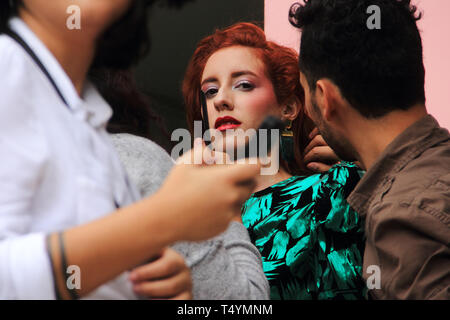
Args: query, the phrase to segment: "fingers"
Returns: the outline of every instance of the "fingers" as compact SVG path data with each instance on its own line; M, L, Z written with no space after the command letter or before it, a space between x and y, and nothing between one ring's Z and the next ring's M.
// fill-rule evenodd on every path
M192 300L193 298L192 292L190 291L188 292L184 292L181 294L175 297L168 299L171 300Z
M227 153L215 151L209 151L210 155L209 156L211 160L209 164L227 164L231 163L230 157ZM210 150L209 148L206 149Z
M136 268L132 270L130 274L129 279L133 282L148 280L152 280L165 278L175 274L185 267L185 263L182 257L172 249L165 249L160 258L152 262Z
M202 139L200 138L195 138L193 148L188 152L187 152L177 159L176 163L177 165L184 164L194 164L201 165L203 162L203 152L204 148L206 148Z
M333 150L331 149L321 135L318 129L314 128L311 132L309 136L311 140L307 146L304 151L304 161L307 165L307 168L315 172L325 172L329 170L333 165L339 162L340 160Z
M327 146L319 146L321 147L316 147L304 156L304 162L307 164L313 162L320 162L327 165L331 164L333 165L339 162L340 160L331 148Z
M309 139L312 140L315 136L320 134L318 129L316 126L311 132L309 135Z
M241 184L244 182L253 180L260 171L261 165L257 159L249 159L249 163L243 164L235 164L231 165L221 166L225 170L224 173L229 181L232 181L237 184Z
M130 279L132 282L134 292L138 295L150 298L161 299L191 299L192 281L189 268L185 265L184 260L177 252L172 249L166 249L158 260L135 269L130 273Z
M241 212L242 204L246 201L253 191L256 183L255 178L259 173L260 168L260 164L234 164L232 165L223 165L205 168L203 169L205 174L209 170L208 176L215 178L211 182L211 186L210 190L215 190L220 191L220 200L216 205L219 211L222 210L228 211L231 217Z
M260 172L260 164L234 164L232 165L224 165L207 168L211 172L211 176L216 176L214 183L219 183L222 185L221 189L224 193L223 197L230 197L229 204L237 203L242 204L248 197L255 186L255 178Z
M165 279L152 281L145 281L133 284L133 290L137 295L147 297L153 299L189 299L193 293L191 293L192 287L192 282L190 274L189 269L186 269L181 272L175 275Z
M310 142L307 146L304 151L305 154L309 153L313 148L321 146L327 146L327 144L321 135L316 135Z
M216 152L207 147L204 141L200 138L196 138L194 141L194 145L192 149L188 152L176 160L176 164L190 164L201 165L206 164L206 165L230 163L230 159L229 155L223 152Z
M307 164L307 168L312 171L320 173L328 171L332 166L323 163L317 162L312 162Z

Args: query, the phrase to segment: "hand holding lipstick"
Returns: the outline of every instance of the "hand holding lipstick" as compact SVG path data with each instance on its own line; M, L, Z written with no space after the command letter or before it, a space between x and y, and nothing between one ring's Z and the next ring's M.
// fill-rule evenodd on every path
M193 150L181 157L161 188L155 195L157 202L165 207L166 212L170 212L176 222L175 231L181 239L192 241L205 240L225 231L231 221L239 214L243 203L253 191L255 184L255 178L259 174L261 167L259 163L255 164L207 165L212 164L220 157L227 157L221 153L214 153L199 140L195 144ZM177 190L176 194L172 190Z
M195 138L193 149L185 154L176 161L177 164L184 164L205 165L222 164L226 163L230 163L230 158L227 153L215 151L210 148L206 147L205 142L200 138Z

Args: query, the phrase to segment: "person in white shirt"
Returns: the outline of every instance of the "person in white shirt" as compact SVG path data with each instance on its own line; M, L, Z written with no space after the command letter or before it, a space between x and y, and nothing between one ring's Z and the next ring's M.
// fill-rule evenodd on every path
M139 201L135 188L130 184L105 130L106 123L111 116L111 109L86 77L91 66L127 68L139 57L145 37L145 0L78 0L76 4L82 14L81 29L67 29L68 8L75 3L71 0L12 0L0 2L0 153L0 299L106 298L111 299L135 298L125 272L158 256L156 267L145 269L157 278L167 277L166 282L155 281L155 297L189 298L189 282L179 256L166 247L179 240L194 241L207 239L225 230L234 216L239 214L241 204L250 194L260 165L204 166L179 165L175 167L160 190L152 196ZM69 287L69 265L81 271L81 286ZM175 280L184 284L178 293L168 290ZM205 146L198 145L193 153L204 153ZM175 270L172 277L165 270Z

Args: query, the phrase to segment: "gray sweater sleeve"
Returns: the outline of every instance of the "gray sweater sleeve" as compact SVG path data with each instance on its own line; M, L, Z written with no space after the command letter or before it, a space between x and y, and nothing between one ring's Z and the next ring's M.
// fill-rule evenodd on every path
M127 172L130 179L139 190L142 197L146 197L156 192L162 184L173 166L174 162L167 152L153 141L134 135L133 134L114 134L110 135L112 141L115 148L124 167Z
M186 264L190 267L193 281L193 293L194 299L243 299L257 299L262 300L269 299L269 286L263 271L260 253L250 240L247 230L241 223L233 222L224 233L210 240L201 242L179 242L172 247L185 258ZM159 146L147 139L127 134L115 134L111 137L121 160L132 181L139 189L143 197L155 192L161 185L174 163L168 154Z
M193 295L194 299L208 300L209 299L219 299L242 300L251 299L264 300L269 299L269 285L262 269L261 257L259 252L255 246L251 243L247 230L241 223L236 222L232 222L226 232L208 241L199 243L187 242L179 242L172 247L184 256L187 264L191 268L191 272L193 280Z

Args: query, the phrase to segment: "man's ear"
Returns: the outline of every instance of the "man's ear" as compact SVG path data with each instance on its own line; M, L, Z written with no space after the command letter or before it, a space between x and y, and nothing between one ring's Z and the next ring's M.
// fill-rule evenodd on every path
M336 112L340 111L338 108L342 107L343 98L338 87L330 80L325 78L319 80L316 82L315 99L318 106L321 112L323 117L326 121L330 121L336 114Z
M285 120L295 120L298 116L301 110L302 110L303 104L296 96L294 96L290 98L282 105L282 119Z

